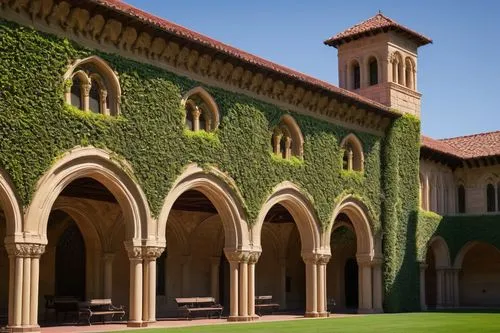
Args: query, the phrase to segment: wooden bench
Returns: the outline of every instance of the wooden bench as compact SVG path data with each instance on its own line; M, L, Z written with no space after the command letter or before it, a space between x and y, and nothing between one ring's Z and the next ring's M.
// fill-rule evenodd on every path
M270 295L267 295L263 296L255 296L255 308L256 314L261 315L264 313L272 313L278 310L280 306L280 305L276 303L272 303L272 296Z
M211 297L192 297L188 298L176 298L175 300L177 304L180 317L181 316L186 317L186 319L190 319L192 314L200 313L206 315L209 319L214 314L221 318L223 307L219 304L215 304L215 298Z
M125 310L123 306L114 306L111 301L111 299L92 299L85 302L78 302L78 321L85 320L87 321L88 325L91 325L91 318L94 316L104 316L110 315L112 321L115 315L118 315L121 322L125 314ZM105 322L103 317L103 323Z
M55 321L59 323L59 314L62 313L63 315L63 321L66 321L68 313L77 316L78 312L78 303L79 301L77 297L71 296L61 296L45 295L45 320L47 319L46 317L49 310L53 309L55 312Z

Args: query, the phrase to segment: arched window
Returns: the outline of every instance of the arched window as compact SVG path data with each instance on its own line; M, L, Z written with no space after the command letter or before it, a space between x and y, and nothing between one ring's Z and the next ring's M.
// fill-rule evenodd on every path
M425 189L424 178L421 173L420 175L419 173L419 205L421 209L425 209L425 205L424 201L425 197Z
M273 131L272 141L273 153L285 159L289 159L292 155L301 159L303 155L303 138L300 129L294 119L290 115L286 115L282 117L282 118L278 126Z
M405 83L406 87L411 88L409 89L414 89L414 71L415 73L413 61L408 57L405 59L405 77L406 81Z
M378 84L378 63L376 58L375 57L371 57L369 60L368 64L369 72L369 84L370 86Z
M182 101L186 113L185 124L186 129L194 131L204 130L208 132L213 131L218 127L219 121L219 115L218 108L214 100L207 91L200 87L198 87L189 91L184 97Z
M401 54L398 52L394 52L392 56L391 63L392 61L392 81L396 83L403 84L404 84L403 79L403 62Z
M465 213L466 211L466 194L464 185L459 185L457 192L458 196L458 212L461 213Z
M487 204L487 212L494 212L495 210L495 201L496 203L495 196L495 188L493 184L489 183L487 186L486 190Z
M360 66L358 62L357 61L353 61L351 65L351 75L352 85L352 89L359 89L361 85L361 75Z
M111 115L118 115L121 92L120 85L117 76L104 60L95 56L84 59L75 61L63 77L66 83L65 99L67 103L83 111L90 111L96 113Z
M364 161L363 148L361 143L359 139L355 135L351 133L343 139L340 146L344 150L343 157L343 169L350 171L363 171L364 167Z

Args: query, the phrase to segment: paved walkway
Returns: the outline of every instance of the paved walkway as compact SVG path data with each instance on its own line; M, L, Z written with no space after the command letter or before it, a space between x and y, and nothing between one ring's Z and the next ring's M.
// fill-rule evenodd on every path
M74 326L68 325L52 327L42 327L41 330L44 333L96 332L100 332L121 331L126 332L135 328L128 328L124 322L123 323L97 324L90 326ZM163 328L186 327L193 326L216 325L230 325L235 324L234 322L229 322L225 319L202 319L187 320L167 319L164 320L160 319L156 323L150 324L147 328ZM298 315L265 315L255 322L283 321L294 320L312 320ZM353 314L333 314L329 317L337 317L354 316ZM250 324L253 322L245 322L244 323ZM238 324L243 322L235 322Z

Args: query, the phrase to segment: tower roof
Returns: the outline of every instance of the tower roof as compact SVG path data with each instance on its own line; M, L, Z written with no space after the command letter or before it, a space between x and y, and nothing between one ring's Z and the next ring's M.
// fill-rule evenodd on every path
M416 42L419 47L433 42L431 39L410 29L379 13L374 16L341 32L324 41L325 44L330 46L337 47L342 44L367 36L375 35L383 32L394 31L406 34L408 37Z

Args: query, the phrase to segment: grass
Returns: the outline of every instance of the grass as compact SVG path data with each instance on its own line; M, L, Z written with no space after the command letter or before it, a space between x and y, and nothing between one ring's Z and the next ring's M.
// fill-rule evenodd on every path
M316 333L333 333L337 332L348 333L380 332L387 333L408 333L419 332L432 333L451 332L455 333L466 332L500 332L500 314L496 313L406 313L404 314L389 314L358 316L309 320L302 320L280 321L261 323L231 324L177 328L162 328L127 331L127 333L156 333L168 331L174 333L193 333L202 332L225 333L234 332L251 333L255 332L264 333L274 333L278 332L295 333L309 332Z

